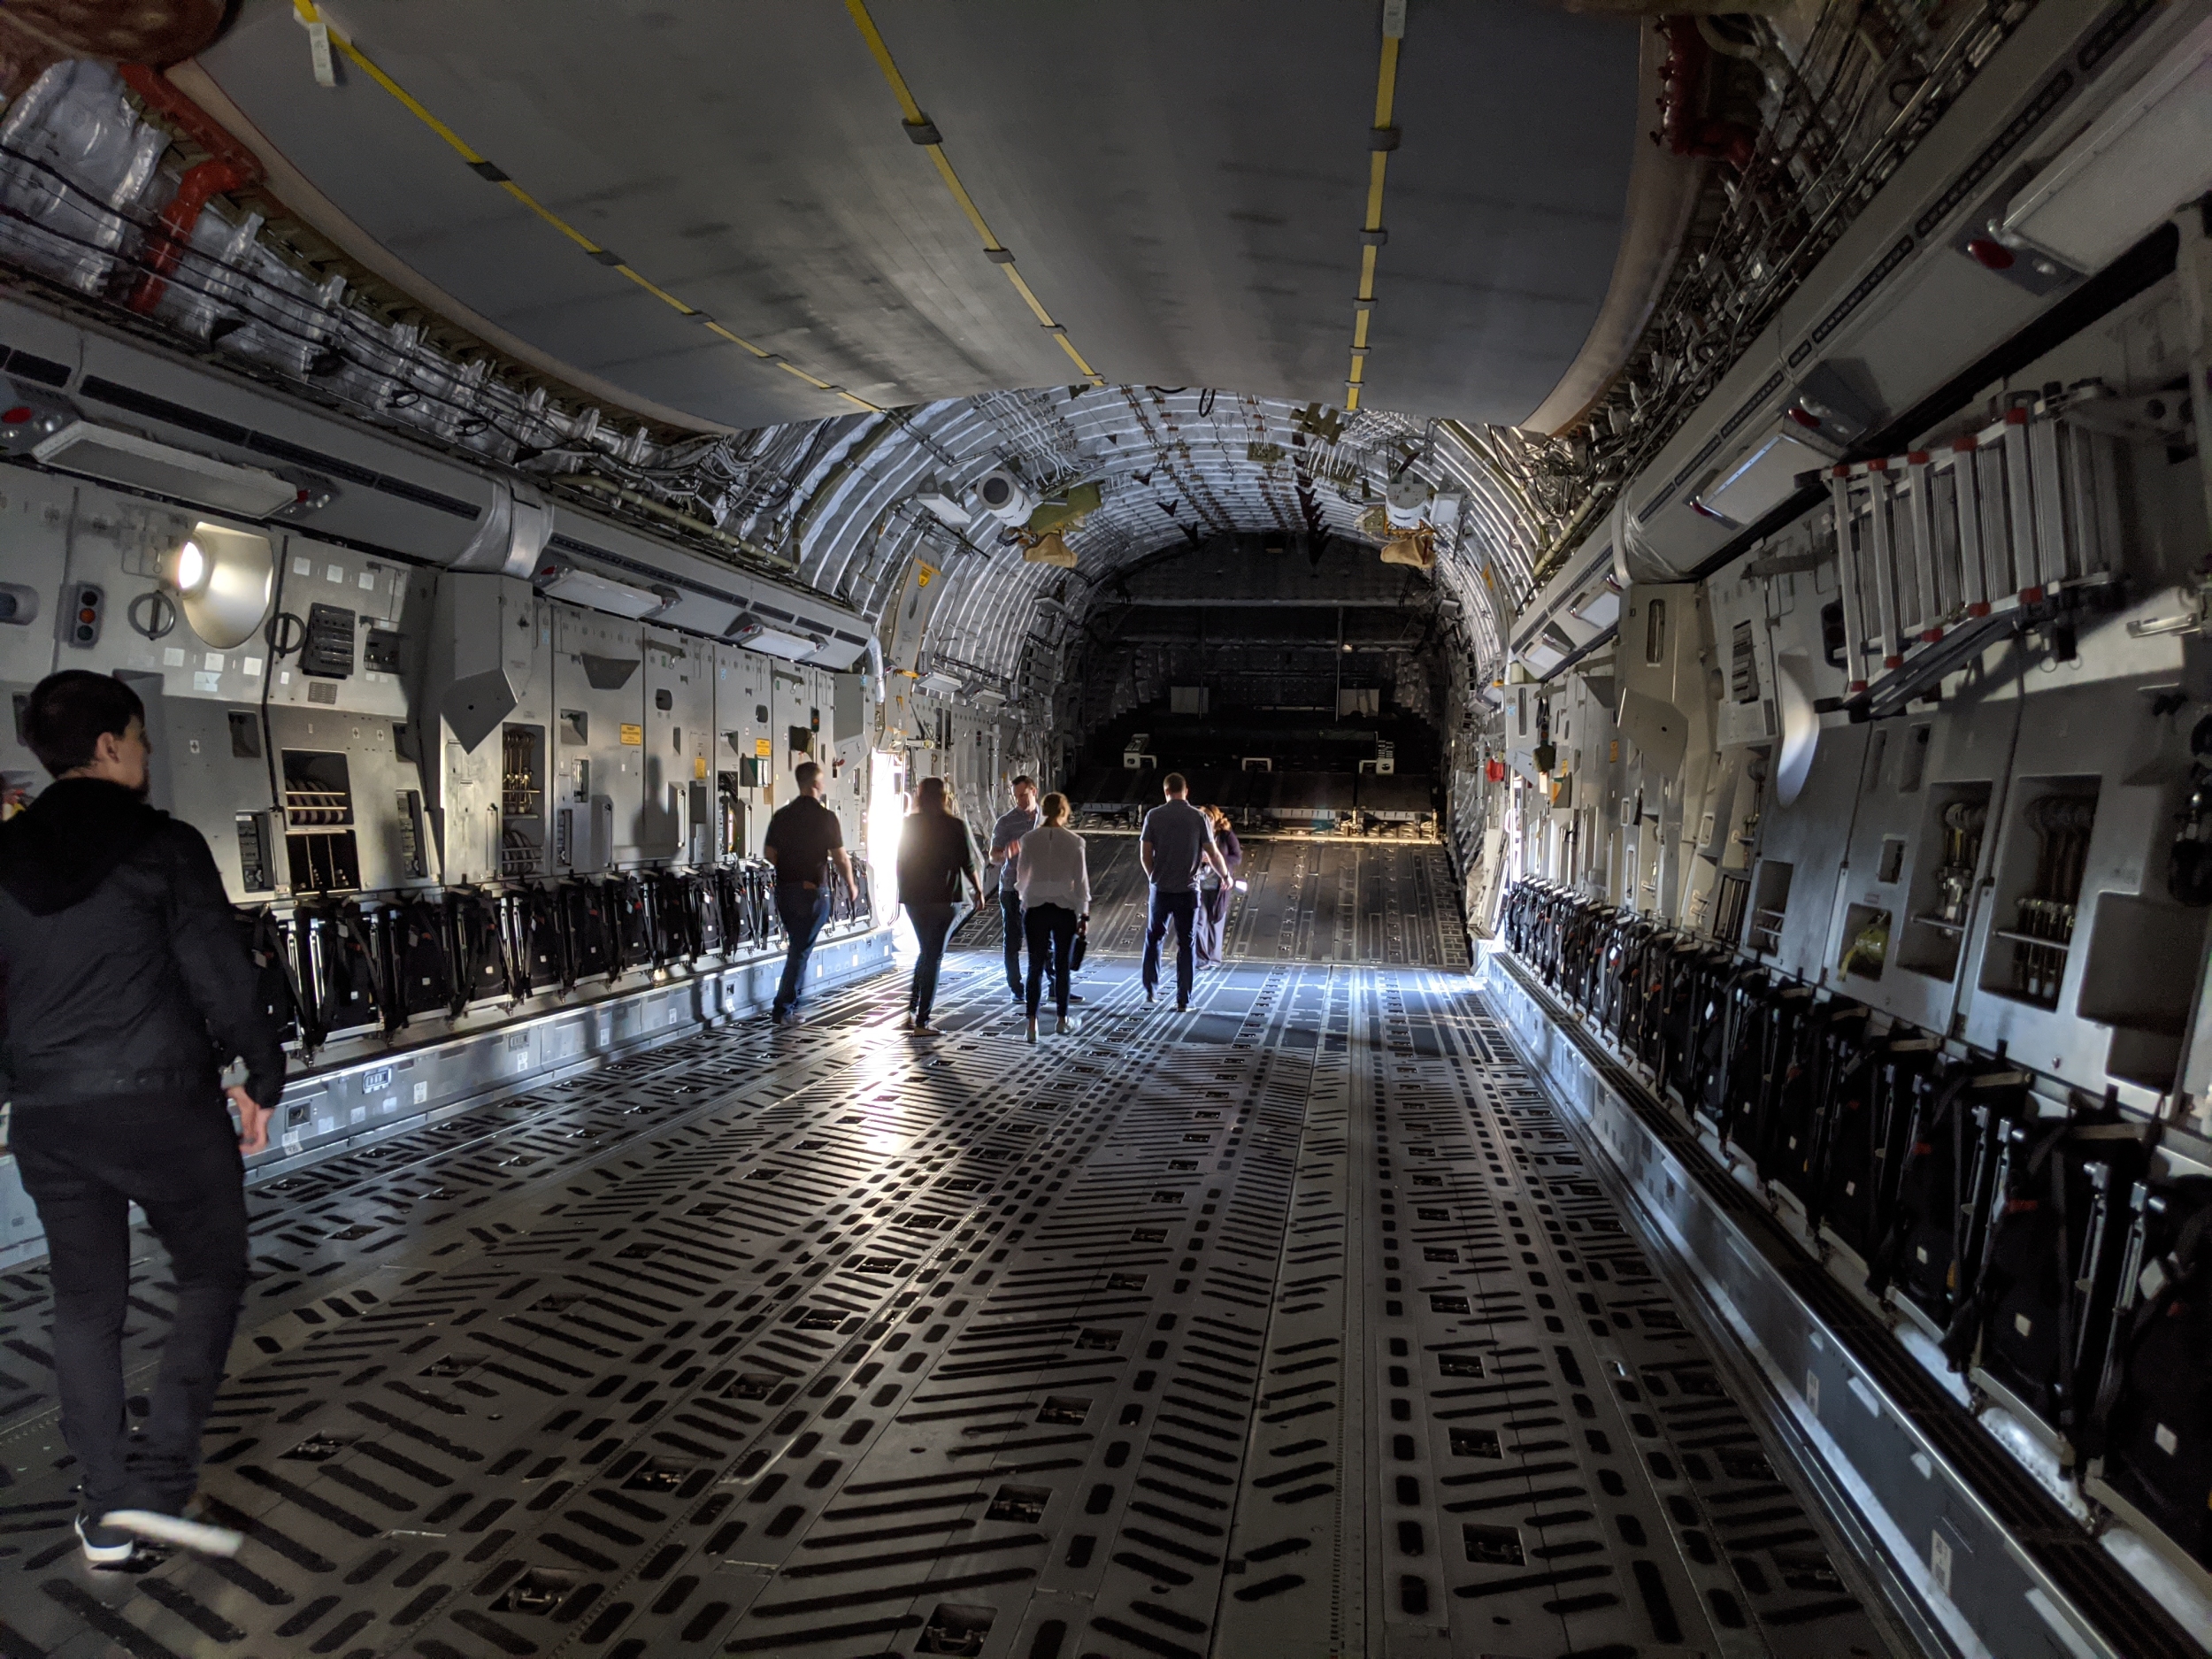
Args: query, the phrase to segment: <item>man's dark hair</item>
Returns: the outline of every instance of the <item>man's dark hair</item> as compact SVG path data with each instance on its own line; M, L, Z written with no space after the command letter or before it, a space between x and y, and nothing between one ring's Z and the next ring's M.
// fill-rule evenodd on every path
M92 763L98 738L104 733L122 736L134 718L143 720L145 709L140 698L128 686L112 677L85 670L66 670L48 676L35 687L25 703L19 723L22 739L54 778Z
M1027 773L1018 774L1012 779L1010 787L1014 788L1027 787L1033 789L1037 787L1035 780Z
M1170 795L1187 795L1188 787L1187 779L1179 772L1168 772L1162 780L1164 791Z
M802 791L810 789L819 777L821 771L819 764L811 761L804 761L795 768L794 775L797 787Z

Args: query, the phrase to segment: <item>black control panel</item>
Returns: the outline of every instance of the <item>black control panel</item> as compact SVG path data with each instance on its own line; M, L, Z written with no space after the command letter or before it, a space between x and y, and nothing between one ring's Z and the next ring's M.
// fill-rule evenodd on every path
M270 870L269 851L265 833L266 820L263 815L256 813L238 813L235 818L236 832L239 844L242 887L248 892L265 892L272 890L273 884Z
M301 651L300 666L305 675L326 679L350 678L355 669L356 613L349 609L321 603L311 604L307 622L307 636Z

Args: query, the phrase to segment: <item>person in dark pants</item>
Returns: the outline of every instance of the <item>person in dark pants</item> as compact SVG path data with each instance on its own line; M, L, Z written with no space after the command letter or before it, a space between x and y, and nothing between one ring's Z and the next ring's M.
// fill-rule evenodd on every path
M777 868L776 904L788 939L785 968L771 1010L772 1020L778 1025L803 1023L797 1011L808 957L832 910L831 870L833 866L853 902L857 902L857 887L838 816L824 804L820 765L805 760L794 770L798 796L773 815L767 827L763 853Z
M1072 954L1079 933L1086 927L1091 898L1086 849L1082 838L1064 827L1070 805L1064 795L1056 792L1045 795L1041 808L1042 824L1022 839L1018 863L1030 961L1025 999L1027 1041L1036 1042L1044 975L1049 962L1059 1034L1071 1034L1079 1028L1068 1011Z
M966 826L949 810L944 780L928 776L918 786L916 810L904 820L897 862L899 893L921 947L910 986L907 1028L920 1035L939 1034L931 1021L941 960L956 915L963 878L979 910L983 900Z
M1164 803L1147 812L1141 835L1140 858L1152 886L1141 973L1147 1002L1155 1001L1159 974L1161 944L1171 920L1177 926L1177 1012L1187 1011L1194 975L1194 926L1198 899L1197 879L1201 864L1210 864L1225 881L1229 879L1227 866L1214 841L1211 826L1205 815L1187 801L1187 782L1180 772L1169 772L1163 780Z
M1008 982L1015 998L1023 998L1022 951L1025 936L1023 902L1017 885L1017 863L1020 841L1041 824L1036 781L1026 774L1016 776L1010 786L1014 803L995 824L986 861L998 871L996 885L1003 920L1004 954Z
M141 1537L223 1555L236 1552L239 1534L187 1518L197 1480L202 1429L220 1383L249 1274L242 1156L266 1148L268 1119L283 1090L285 1058L211 853L199 831L148 805L149 752L141 701L119 680L72 670L40 681L23 709L23 734L55 781L0 829L0 971L5 984L4 1046L13 1152L46 1233L54 1295L53 1351L63 1436L81 1472L77 1532L94 1565L127 1564ZM139 1446L128 1434L121 1348L130 1286L129 1207L135 1202L168 1254L175 1302ZM234 1056L244 1059L245 1084L227 1090L240 1120L234 1129L219 1075Z
M1200 872L1201 887L1195 918L1195 965L1200 968L1220 965L1225 958L1224 941L1226 918L1234 890L1233 879L1242 860L1241 844L1226 813L1217 806L1201 808L1213 828L1216 848L1220 851L1230 879L1210 879L1213 873L1209 868Z

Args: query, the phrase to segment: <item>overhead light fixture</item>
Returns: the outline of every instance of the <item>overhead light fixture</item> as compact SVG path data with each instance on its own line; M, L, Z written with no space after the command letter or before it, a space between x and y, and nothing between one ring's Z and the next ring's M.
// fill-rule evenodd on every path
M298 502L299 486L262 469L237 465L125 431L80 419L68 422L31 449L34 459L58 470L212 508L247 518L262 518Z
M534 584L547 597L635 620L649 617L668 609L680 596L672 588L647 588L617 580L557 559L540 565Z
M2084 273L2102 269L2162 218L2212 187L2212 22L2201 23L2101 116L2093 122L2009 205L1996 230L1998 243L2037 250Z
M773 626L749 616L738 618L726 638L732 643L757 653L788 661L797 661L812 655L827 642L818 635L802 634Z
M933 480L924 485L914 498L917 503L945 524L956 529L966 527L972 521L972 515L956 496Z
M166 574L176 589L184 619L203 641L221 650L242 646L260 630L273 598L276 557L269 536L201 521L165 560Z

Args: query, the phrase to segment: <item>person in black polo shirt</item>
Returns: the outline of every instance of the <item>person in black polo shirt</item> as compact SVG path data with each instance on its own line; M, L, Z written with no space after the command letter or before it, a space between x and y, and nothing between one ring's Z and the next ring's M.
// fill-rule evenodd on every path
M856 903L858 890L837 815L824 804L820 765L807 760L794 769L798 797L775 813L768 825L764 852L778 872L776 903L789 940L785 970L772 1007L772 1018L778 1024L798 1023L797 1007L809 955L832 910L830 871L832 864Z

